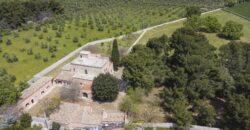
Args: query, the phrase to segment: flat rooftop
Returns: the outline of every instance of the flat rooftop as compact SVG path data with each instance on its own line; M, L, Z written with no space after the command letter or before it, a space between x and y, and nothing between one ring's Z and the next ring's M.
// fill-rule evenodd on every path
M91 67L102 68L108 61L109 63L109 59L105 57L83 57L81 58L79 57L75 59L70 63L72 64L86 66Z
M30 84L30 87L26 89L22 92L21 98L24 99L30 96L36 92L46 84L52 80L52 77L43 77L41 78L35 82Z

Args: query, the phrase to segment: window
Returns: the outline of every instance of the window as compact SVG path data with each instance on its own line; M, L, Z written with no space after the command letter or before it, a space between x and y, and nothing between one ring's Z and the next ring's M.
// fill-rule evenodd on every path
M87 70L85 70L85 74L88 74Z

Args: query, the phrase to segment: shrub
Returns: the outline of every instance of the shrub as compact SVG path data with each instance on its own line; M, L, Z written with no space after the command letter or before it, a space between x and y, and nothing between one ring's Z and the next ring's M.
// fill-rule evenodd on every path
M209 17L205 17L202 21L202 23L204 27L206 32L213 33L219 32L221 28L221 25L216 17L208 16Z
M57 46L56 45L53 45L49 46L49 52L52 53L56 52L57 50Z
M24 42L26 43L30 43L30 39L28 38L24 38Z
M18 60L17 56L14 54L11 55L7 53L4 53L3 56L4 59L5 57L5 60L9 63L17 62Z
M78 43L77 46L80 47L83 45L80 43Z
M34 59L41 59L41 54L40 53L36 53L34 57L36 58Z
M58 28L59 27L55 24L52 25L52 30L57 30Z
M50 36L49 37L48 35L47 40L49 43L52 39L52 37Z
M35 31L41 31L41 28L38 24L35 28Z
M186 17L199 16L201 15L201 9L199 7L191 6L189 7L187 7L186 10Z
M51 55L51 58L55 58L56 56L55 52L54 54L53 52Z
M57 31L56 33L56 37L60 37L59 38L62 36L61 32Z
M9 39L7 39L6 44L7 45L11 45L12 43L13 42Z
M43 32L46 33L48 32L48 30L46 26L44 29L43 27Z
M12 61L14 62L18 62L18 59L16 55L14 54L12 54Z
M229 22L226 22L225 26L224 26L220 35L221 36L227 39L231 40L235 40L240 39L240 38L243 34L242 29L243 31L243 25L240 24L236 22L232 21L227 21Z
M98 25L98 31L102 32L103 30L104 32L104 28L101 24L99 27Z
M119 92L118 80L113 76L109 74L100 74L99 76L94 79L93 84L92 91L93 97L95 100L104 102L107 101L114 101L116 99Z
M25 113L21 115L20 120L20 124L23 128L27 128L31 127L32 118L30 114L26 113Z
M0 54L2 52L2 48L0 46Z
M29 55L33 55L33 51L32 48L28 48L30 49L27 49L27 54Z
M61 127L59 123L53 122L52 125L52 130L60 130L60 126Z
M48 47L47 43L41 43L41 49L47 49Z
M43 34L41 34L37 37L40 39L43 39Z
M75 43L79 42L78 37L74 37L73 40L74 44Z
M86 35L85 34L81 34L80 38L81 37L82 38L86 38Z
M46 57L44 57L43 60L43 62L48 62L49 59Z
M0 35L0 43L3 43L2 37Z

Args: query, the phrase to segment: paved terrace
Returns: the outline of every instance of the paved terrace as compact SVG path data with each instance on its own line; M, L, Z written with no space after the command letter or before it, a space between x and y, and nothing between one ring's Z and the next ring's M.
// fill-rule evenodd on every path
M99 124L106 123L113 123L111 122L118 123L124 123L125 121L125 114L121 112L117 111L107 111L95 108L93 108L89 106L83 106L78 104L72 103L67 103L65 102L60 106L59 110L50 115L50 120L64 124L71 129L71 128L84 127L97 127L101 125Z

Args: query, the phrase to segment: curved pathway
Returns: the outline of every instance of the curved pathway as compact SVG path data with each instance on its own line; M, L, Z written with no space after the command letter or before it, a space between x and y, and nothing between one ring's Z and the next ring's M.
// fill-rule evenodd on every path
M48 67L43 70L35 75L32 79L27 82L30 83L34 82L38 79L39 79L44 76L50 72L54 69L61 65L63 63L67 61L67 60L75 55L85 48L91 45L94 45L107 42L110 42L117 38L117 39L121 39L126 36L125 35L121 35L123 36L108 38L104 39L90 42L85 44L85 45L75 50L64 57ZM186 20L186 18L182 18L180 19L168 22L154 26L143 29L133 33L131 34L137 34L141 33L141 34L138 38L132 45L128 50L127 53L128 54L136 44L138 44L140 40L144 35L147 31L160 27L166 25L182 21ZM218 9L217 9L203 13L201 14L203 15L209 13L215 12L221 10L220 8Z

